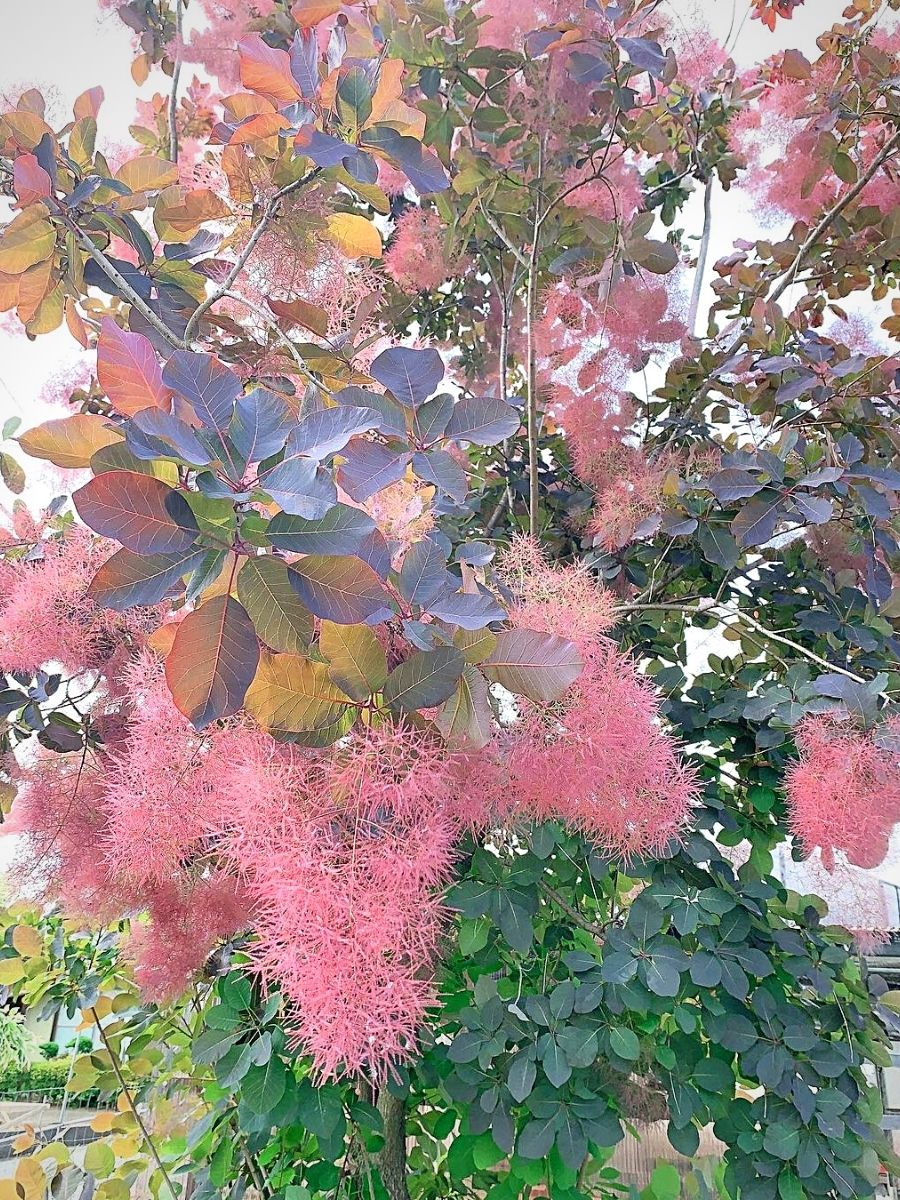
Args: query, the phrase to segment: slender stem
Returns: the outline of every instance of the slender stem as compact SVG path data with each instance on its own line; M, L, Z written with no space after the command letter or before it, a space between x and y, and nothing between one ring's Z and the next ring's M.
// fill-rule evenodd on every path
M186 344L190 345L194 334L203 316L212 306L228 293L251 256L256 246L279 211L284 198L300 190L320 174L321 168L315 167L302 177L286 185L277 191L268 202L261 218L222 283L216 286L192 314L186 326L184 338Z
M704 217L702 233L686 324L688 331L692 336L696 336L696 324L708 256L711 232L711 207L713 180L711 176L706 182L704 194Z
M176 49L168 109L169 143L169 158L173 163L177 163L179 152L179 143L177 125L178 90L182 65L183 13L183 6L184 0L175 0L175 22L176 30L175 41Z
M273 315L235 291L229 290L224 295L244 306L271 329L288 351L302 375L322 392L327 395L333 395L329 388L316 378L309 370L295 345L279 326Z
M866 684L866 680L853 672L829 661L795 641L765 626L745 611L712 601L706 600L694 605L671 603L640 603L623 605L616 611L623 613L642 611L672 611L694 616L713 616L721 614L718 618L721 624L726 616L743 622L767 639L788 647L828 670L842 675L860 684Z
M74 222L62 204L57 201L57 207L65 225L73 232L83 247L111 282L113 282L130 304L140 312L151 326L174 347L184 349L184 344L147 304L94 243L90 236Z
M556 905L578 926L591 934L598 939L601 945L607 933L603 927L589 921L572 905L554 889L540 880L539 885L540 890Z
M775 285L771 293L763 297L770 303L777 302L794 281L807 256L836 219L861 192L900 143L900 128L891 136L854 185L829 208L803 241L790 265L772 281ZM744 345L750 330L745 326L728 345L724 352L724 360L728 360ZM712 372L700 386L694 398L695 402L703 399L716 382L716 373Z
M173 1200L178 1200L178 1196L163 1162L144 1121L140 1114L125 1080L119 1059L111 1044L95 1008L91 1007L90 1011L103 1045L110 1057L112 1067L122 1092L126 1099L144 1140L157 1166L167 1185Z
M543 142L539 142L538 161L532 243L528 263L526 306L527 370L527 391L526 395L527 413L529 499L529 532L532 538L538 537L539 517L539 440L540 428L538 408L535 334L537 299L537 263L539 252L541 223L540 192L543 170Z
M881 151L875 156L867 169L850 189L827 211L806 237L790 265L783 274L781 280L769 297L769 302L776 302L791 284L809 252L815 247L821 237L835 220L861 192L900 143L900 128L888 139Z

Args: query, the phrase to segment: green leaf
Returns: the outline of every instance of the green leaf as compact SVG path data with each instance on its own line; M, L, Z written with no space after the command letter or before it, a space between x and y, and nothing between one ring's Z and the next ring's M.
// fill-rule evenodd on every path
M314 620L311 613L305 608L289 581L288 568L284 561L271 555L245 559L238 576L237 595L248 614L260 639L273 650L293 654L303 654L309 646L314 630Z
M384 698L387 705L393 709L410 710L432 707L441 703L449 697L454 690L465 665L463 657L456 648L448 646L442 646L430 651L416 651L390 674L384 687Z
M623 1026L615 1026L610 1030L609 1042L611 1050L619 1057L627 1061L636 1061L640 1055L640 1042L638 1036L630 1028Z
M764 1135L763 1144L766 1151L776 1157L785 1161L793 1158L797 1153L800 1143L800 1134L798 1130L789 1128L785 1124L778 1122L767 1127Z
M251 1111L261 1114L266 1113L275 1108L285 1094L289 1078L289 1071L282 1059L273 1054L264 1065L254 1066L247 1072L242 1085L242 1099Z
M551 1149L554 1143L557 1118L556 1112L552 1116L531 1120L524 1128L519 1136L516 1146L516 1153L525 1159L539 1159L545 1157Z
M192 1045L192 1057L196 1063L215 1063L228 1052L237 1040L239 1034L231 1030L215 1028L210 1028L203 1031L194 1041Z
M676 1168L670 1164L661 1164L654 1169L650 1177L649 1186L653 1200L677 1200L681 1193L681 1178Z
M371 629L365 625L342 625L323 620L320 627L319 650L328 661L328 674L335 684L349 697L360 702L366 701L372 693L379 691L384 685L388 675L388 669L385 653Z

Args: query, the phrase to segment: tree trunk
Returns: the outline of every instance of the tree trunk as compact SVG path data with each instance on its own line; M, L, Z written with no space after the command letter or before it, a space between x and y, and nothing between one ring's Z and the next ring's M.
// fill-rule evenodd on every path
M410 1200L406 1179L406 1113L404 1100L397 1098L385 1089L380 1093L377 1106L383 1121L385 1144L378 1157L378 1166L384 1186L391 1200Z

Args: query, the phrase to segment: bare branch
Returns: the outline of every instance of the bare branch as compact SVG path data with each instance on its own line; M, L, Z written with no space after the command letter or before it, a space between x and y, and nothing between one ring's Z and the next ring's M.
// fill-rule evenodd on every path
M730 617L745 624L770 641L789 647L809 660L831 672L840 674L860 684L866 684L866 680L853 672L829 661L797 642L765 626L745 611L710 600L703 600L694 605L673 603L639 603L620 606L617 611L623 614L639 611L665 611L680 612L686 615L716 617L724 625L726 617Z
M706 182L704 194L704 221L686 324L688 331L692 336L696 336L696 324L708 256L711 232L711 205L713 181L710 177Z
M193 313L185 330L185 344L189 346L202 317L216 303L228 293L251 256L257 244L279 212L282 200L289 195L300 190L320 174L321 168L315 167L305 175L280 189L271 197L258 223L251 234L246 244L221 284L217 285Z
M103 272L116 286L129 303L144 317L151 326L175 348L183 349L185 344L161 319L133 288L104 254L95 244L89 235L77 225L62 205L57 201L58 209L66 226L73 232L82 246Z
M175 0L175 19L176 31L175 40L176 50L168 108L169 146L169 157L173 163L177 163L179 151L179 143L177 125L178 90L182 65L183 13L184 0Z

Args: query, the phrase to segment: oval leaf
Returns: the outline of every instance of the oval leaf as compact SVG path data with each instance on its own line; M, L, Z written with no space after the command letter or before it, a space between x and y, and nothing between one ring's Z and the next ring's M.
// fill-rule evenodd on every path
M583 668L583 662L575 645L564 638L527 629L511 629L499 632L493 651L483 664L485 674L515 694L522 695L539 702L547 702L559 699L578 678Z
M400 403L413 407L425 400L434 393L444 377L445 369L440 354L434 349L415 349L403 347L392 347L379 354L372 363L369 372L372 378L383 385Z
M307 608L318 617L340 624L352 624L385 620L393 611L381 581L373 569L361 560L346 556L310 555L289 567L289 580Z
M384 687L384 698L389 707L402 710L414 710L436 706L448 699L455 689L466 663L459 651L453 647L442 646L430 651L417 651L391 673Z
M184 574L194 569L204 559L205 551L192 548L179 554L140 556L125 548L118 551L99 568L88 587L87 595L101 606L119 611L138 605L155 605L173 593Z
M199 729L218 719L238 712L255 674L260 655L258 640L251 620L242 605L230 596L217 596L190 613L179 626L165 664L166 679L177 708Z
M343 625L324 620L321 624L319 643L320 651L328 661L328 674L341 690L353 699L362 702L381 689L387 679L388 671L385 653L371 629L364 625Z
M303 605L289 581L287 565L280 559L268 555L246 560L238 576L237 589L238 597L248 613L261 640L275 651L298 654L307 648L314 632L314 622L312 616Z
M272 733L286 733L307 732L328 727L338 720L346 709L346 697L330 679L326 664L291 654L273 654L263 651L254 680L246 693L245 706L260 726Z
M138 554L175 554L193 547L199 532L196 520L184 496L154 477L128 471L112 470L95 477L74 493L72 499L79 516L95 532L112 539Z
M326 222L327 235L345 255L351 258L357 258L365 256L380 257L383 249L380 233L373 223L361 215L344 213L337 213L329 216Z
M69 469L80 469L90 467L93 454L106 447L122 443L121 435L110 426L104 417L92 414L78 413L63 418L47 421L21 435L17 440L22 449L32 457L49 461L57 466Z
M493 445L516 433L521 422L519 413L515 408L496 397L464 398L455 405L446 428L445 437L450 440L463 441L484 446Z
M377 528L374 520L363 511L348 505L336 504L319 520L310 520L285 513L278 513L271 521L267 530L267 536L271 544L280 550L307 554L352 555L361 550L365 542Z
M101 320L101 332L97 345L97 374L98 382L117 411L127 416L152 407L168 410L172 392L163 384L162 369L152 344L145 335L123 331L110 317Z

